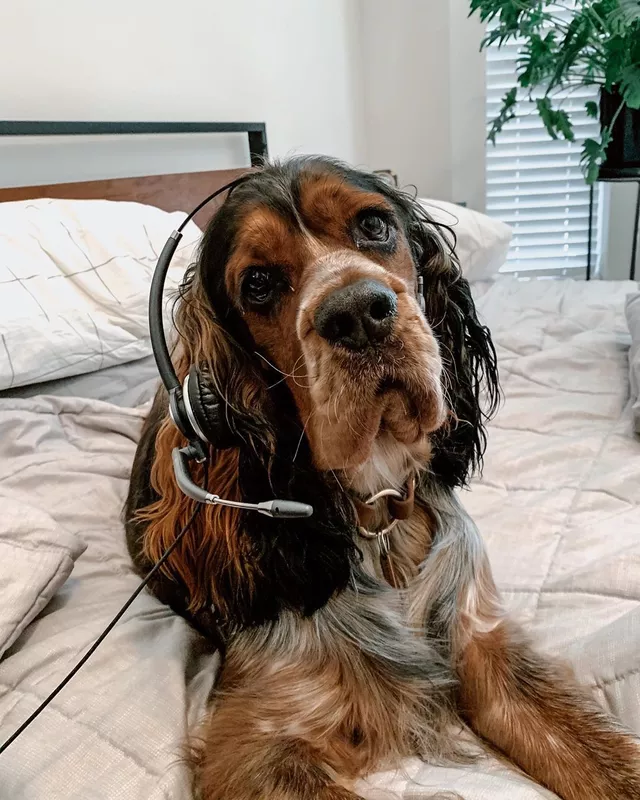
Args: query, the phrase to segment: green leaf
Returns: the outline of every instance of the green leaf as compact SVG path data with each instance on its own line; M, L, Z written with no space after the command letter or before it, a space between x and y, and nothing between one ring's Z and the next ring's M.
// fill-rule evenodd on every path
M588 138L584 141L582 158L596 158L602 156L602 143L597 140Z
M531 34L528 42L524 45L521 56L518 60L519 75L518 79L521 86L525 88L537 86L554 73L557 59L554 53L556 42L555 31L550 31L543 37L536 33Z
M494 0L471 0L470 5L470 16L477 12L479 13L480 20L483 22L491 21L499 13L500 9L501 3Z
M600 166L605 158L607 149L612 137L609 131L605 129L602 133L600 141L589 138L584 141L580 162L584 172L587 184L593 184L598 178Z
M576 14L570 22L564 37L559 43L553 55L554 67L553 73L547 88L547 92L556 87L563 85L567 78L572 67L576 66L584 57L585 48L593 36L593 23L589 15Z
M549 0L470 0L470 9L469 16L478 15L482 23L490 23L491 29L480 47L485 48L490 40L501 44L510 39L517 37L529 38L533 33L539 33L543 26L551 21L551 15L545 10L544 6L549 4Z
M502 105L500 110L493 122L487 138L495 145L495 141L496 137L507 123L515 117L515 109L517 93L517 87L513 87L510 91L506 93L502 100Z
M586 139L583 146L581 159L581 163L585 176L586 182L591 185L597 180L599 172L599 166L603 159L603 156L601 143L593 139Z
M588 116L595 119L599 118L599 109L598 104L594 101L587 101L585 104L586 111Z
M633 109L640 109L640 64L633 64L623 69L620 76L620 92L627 106Z
M541 119L549 135L554 139L558 139L561 134L567 141L573 141L575 138L571 121L568 115L565 111L558 109L554 109L551 104L551 100L547 97L536 99L537 109Z
M630 53L630 42L622 36L617 35L609 38L603 43L605 60L604 69L604 76L606 89L610 90L619 83L621 74L627 65Z
M558 137L553 120L551 103L549 99L545 97L537 100L536 103L538 112L547 132L553 139L557 139Z
M563 110L557 110L555 113L555 121L557 129L567 141L574 141L575 137L573 129L573 125L569 116L568 113Z
M496 44L500 47L508 41L516 36L518 32L506 31L499 27L488 32L481 43L481 50L485 49L491 45Z
M589 160L586 166L585 171L585 179L587 184L591 185L595 183L598 179L600 166L600 162L595 160Z
M483 22L491 21L499 12L500 8L500 3L493 0L471 0L470 5L470 16L477 12L479 13L480 20Z
M629 28L640 22L640 0L618 0L615 6L607 16L607 22L612 32L617 34L624 35Z

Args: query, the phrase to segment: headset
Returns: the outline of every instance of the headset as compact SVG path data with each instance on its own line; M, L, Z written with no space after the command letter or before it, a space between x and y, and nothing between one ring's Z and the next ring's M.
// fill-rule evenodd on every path
M182 385L177 377L172 361L164 330L162 307L165 280L172 258L181 239L184 228L201 208L225 191L231 192L235 187L248 180L252 173L248 173L215 191L197 206L170 236L160 254L152 281L149 298L149 321L151 345L160 377L168 393L170 419L188 441L187 447L173 449L172 458L177 485L184 494L198 502L213 505L223 505L261 513L269 517L292 519L312 516L313 509L310 505L293 501L275 499L257 503L239 502L221 498L194 483L189 472L189 461L194 460L199 463L206 461L210 446L221 450L239 444L239 436L229 423L229 407L227 402L210 383L198 365L191 365Z
M231 192L234 188L249 179L252 173L248 173L212 193L193 210L170 236L162 250L153 275L149 299L149 321L151 345L160 377L169 395L169 413L172 421L189 442L185 448L174 448L172 455L174 472L178 486L183 493L197 502L193 513L167 549L83 656L26 720L0 745L0 756L22 734L85 664L151 579L158 572L190 528L203 504L228 506L259 513L274 518L289 519L310 517L313 513L312 506L294 501L274 499L258 503L241 502L224 499L193 483L188 466L190 460L205 464L206 477L209 447L227 448L239 443L240 438L228 423L227 402L205 379L197 365L192 364L182 386L175 372L165 336L162 309L164 285L168 269L185 227L200 209L225 191Z

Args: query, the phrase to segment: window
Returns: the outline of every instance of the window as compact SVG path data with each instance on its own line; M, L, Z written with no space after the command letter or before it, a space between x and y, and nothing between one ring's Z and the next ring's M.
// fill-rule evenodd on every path
M589 207L590 191L579 165L583 140L598 135L599 123L587 116L584 106L586 100L598 100L598 86L574 89L555 97L563 100L562 108L571 112L576 141L554 140L550 138L536 112L534 104L520 103L515 117L496 138L496 146L487 141L487 182L486 195L487 213L508 223L513 229L513 239L507 262L500 271L521 275L573 275L581 278L585 276L588 250ZM501 47L493 46L487 49L487 121L491 121L499 110L502 97L514 85L519 45L513 41ZM596 184L594 190L591 274L597 272L600 248L598 213L600 203L600 185Z

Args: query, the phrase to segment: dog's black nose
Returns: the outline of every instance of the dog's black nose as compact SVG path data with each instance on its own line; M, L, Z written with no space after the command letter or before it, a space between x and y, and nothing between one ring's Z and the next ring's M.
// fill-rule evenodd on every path
M392 331L397 313L397 297L393 291L377 281L369 280L362 280L330 293L317 309L314 318L315 328L322 337L333 345L339 345L354 351L364 350L370 345L384 341Z

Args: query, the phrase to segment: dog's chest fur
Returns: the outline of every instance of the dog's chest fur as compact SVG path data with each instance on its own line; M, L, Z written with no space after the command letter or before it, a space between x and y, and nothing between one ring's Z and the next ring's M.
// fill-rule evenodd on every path
M416 635L409 622L410 597L407 591L393 589L377 577L375 546L364 547L364 561L353 573L348 588L334 596L310 618L285 611L276 623L247 630L236 636L230 646L219 688L224 694L227 684L246 686L245 705L260 717L265 732L305 740L322 751L325 762L342 775L357 775L394 762L417 751L449 754L451 746L447 730L452 719L450 696L454 682L449 660L427 637ZM250 686L260 685L260 696L252 694Z

